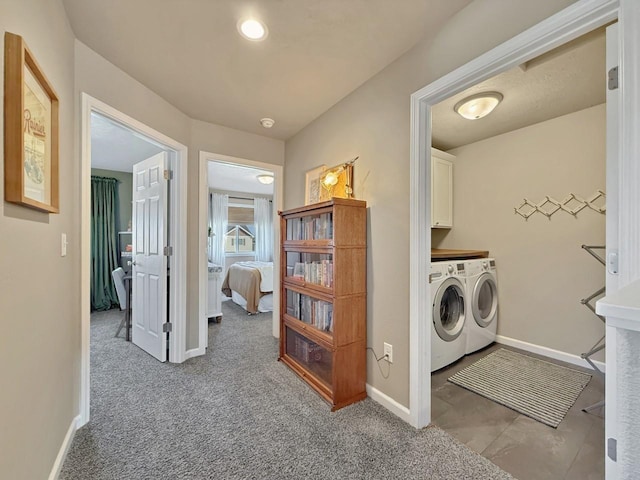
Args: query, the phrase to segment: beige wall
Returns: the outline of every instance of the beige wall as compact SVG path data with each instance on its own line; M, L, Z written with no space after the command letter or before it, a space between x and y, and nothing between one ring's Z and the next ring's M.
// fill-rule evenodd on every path
M198 250L198 224L199 150L280 165L284 164L284 142L265 137L191 119L169 103L82 43L75 40L76 91L79 99L80 93L84 92L111 106L188 147L187 188L187 207L188 213L186 225L180 227L187 229L187 349L197 348L198 344Z
M368 383L404 405L408 406L409 390L409 149L410 94L479 55L572 3L568 0L548 0L536 2L525 0L476 0L457 14L433 37L427 38L286 142L285 183L285 209L304 203L304 171L322 164L332 165L359 155L355 168L355 196L368 202L368 344L381 356L383 341L394 345L394 363L390 368L388 378L383 377L372 358L368 357Z
M80 41L75 40L75 86L77 94L77 112L80 116L80 93L86 93L184 145L188 145L190 137L190 120L186 115L142 84L105 59ZM78 130L80 129L80 122L78 121Z
M449 232L441 231L433 234L434 247L485 249L497 260L498 270L499 314L498 334L508 337L577 355L588 350L604 333L604 324L579 302L605 284L605 268L580 248L582 244L605 245L605 216L590 209L583 210L575 217L560 210L549 219L537 213L526 220L512 211L525 197L538 203L548 195L560 201L572 193L586 199L599 190L605 190L605 139L606 123L604 104L449 151L454 156L454 226Z
M197 211L199 188L198 180L199 152L202 151L279 165L284 164L284 141L278 140L192 119L189 158L189 198L190 212L193 204L193 211ZM198 216L190 215L188 221L188 232L193 232L188 239L188 262L195 268L189 273L188 300L189 304L192 308L188 313L195 325L188 333L188 349L197 347L198 328L197 330L198 278L196 268L198 261L198 238L196 233L198 228Z
M46 478L73 417L78 413L80 354L80 287L79 154L73 143L79 140L79 93L84 91L189 147L189 232L197 223L197 178L195 160L199 149L283 165L284 149L282 142L189 120L184 114L79 42L75 42L59 0L0 0L0 23L2 29L22 34L60 97L60 214L48 216L3 202L0 215L0 241L4 254L0 256L0 271L7 272L0 281L0 319L4 328L0 360L2 371L2 393L0 397L0 473L8 478ZM525 0L477 0L450 21L431 42L425 40L289 141L285 178L288 207L303 203L305 170L322 163L331 165L360 154L356 170L356 195L369 201L369 344L380 351L384 340L395 345L395 362L385 380L370 361L367 381L407 406L408 402L408 239L409 93L573 2L566 0L529 1ZM196 241L190 234L188 276L190 322L195 322ZM68 233L69 256L59 257L60 233ZM194 346L192 329L189 334L189 347Z
M43 479L48 477L65 435L78 411L80 358L79 257L80 237L78 201L80 197L78 187L79 169L74 160L74 39L66 18L64 8L59 0L28 0L14 1L0 0L0 30L22 35L59 97L60 145L60 214L49 215L5 202L0 202L0 323L2 327L0 358L0 477L10 479ZM60 257L61 235L64 231L68 236L68 256ZM0 51L0 64L4 64L4 46ZM4 198L4 183L0 181L0 197ZM0 115L0 135L3 135L3 119ZM4 88L4 76L0 76L0 90ZM0 95L0 109L3 101Z

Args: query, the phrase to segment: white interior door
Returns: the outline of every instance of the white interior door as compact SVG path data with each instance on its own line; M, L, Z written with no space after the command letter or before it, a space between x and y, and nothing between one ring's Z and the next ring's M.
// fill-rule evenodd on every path
M609 72L618 67L619 63L618 46L618 22L606 28L606 60L607 78L606 101L606 227L606 249L607 261L606 286L607 294L617 291L619 278L617 266L618 246L618 223L619 207L618 202L619 186L619 163L618 126L620 94L620 90L609 82Z
M132 307L132 342L161 361L166 361L167 335L163 330L167 315L167 258L164 251L167 241L167 218L168 182L164 177L167 161L167 153L161 152L133 166L133 224Z

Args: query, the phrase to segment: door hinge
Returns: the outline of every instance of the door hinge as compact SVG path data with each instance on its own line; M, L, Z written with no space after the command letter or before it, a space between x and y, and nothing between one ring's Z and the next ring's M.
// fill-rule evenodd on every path
M611 68L608 72L608 89L610 90L614 90L618 88L619 87L619 83L618 66Z
M165 180L169 180L173 179L173 172L170 170L164 170L164 176Z
M608 438L607 441L607 454L609 458L613 461L617 461L617 440L614 438Z
M617 250L613 250L608 254L607 259L607 269L610 274L618 274L619 268L619 257L618 252Z
M169 322L167 322L163 324L163 333L167 333L172 332L172 324Z
M173 254L173 247L171 246L165 246L164 249L164 255L167 256L172 256Z

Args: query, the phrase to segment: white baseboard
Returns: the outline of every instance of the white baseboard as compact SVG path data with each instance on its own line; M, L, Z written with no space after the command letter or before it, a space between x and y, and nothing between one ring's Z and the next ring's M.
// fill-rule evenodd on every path
M402 405L384 393L368 384L366 384L366 391L369 397L381 405L404 421L410 424L410 412L408 408Z
M50 480L56 480L60 473L61 469L73 440L76 431L79 427L81 420L80 414L73 419L65 436L48 478Z
M530 352L575 365L591 369L592 367L583 359L578 355L568 353L542 346L499 335L497 335L495 342ZM604 362L596 361L592 362L603 372L605 372L606 366Z
M206 350L205 348L198 348L200 347L192 349L186 351L184 355L184 359L186 362L186 360L194 357L201 356L205 354Z

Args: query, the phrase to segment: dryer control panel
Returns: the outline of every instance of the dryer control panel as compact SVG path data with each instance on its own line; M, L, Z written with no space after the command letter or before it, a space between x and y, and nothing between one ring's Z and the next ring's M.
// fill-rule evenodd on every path
M450 275L455 276L464 276L465 274L465 264L463 263L457 263L453 264L453 263L448 266L448 271Z
M440 262L431 262L431 270L429 278L429 282L431 283L436 280L445 277L466 277L466 267L464 262L455 262L444 261Z

